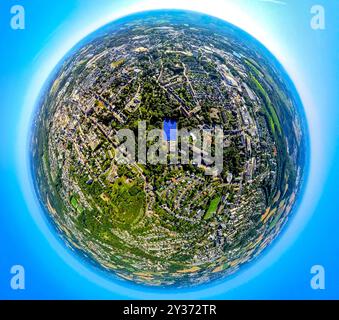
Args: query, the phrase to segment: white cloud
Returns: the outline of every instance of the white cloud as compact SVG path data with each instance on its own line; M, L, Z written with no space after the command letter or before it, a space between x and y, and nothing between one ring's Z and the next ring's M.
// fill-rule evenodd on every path
M258 1L264 2L276 4L280 5L284 5L288 4L284 1L276 0L260 0Z

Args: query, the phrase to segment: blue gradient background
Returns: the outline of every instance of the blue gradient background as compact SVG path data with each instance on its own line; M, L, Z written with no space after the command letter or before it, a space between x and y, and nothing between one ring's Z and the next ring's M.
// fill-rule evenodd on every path
M68 0L56 2L40 0L2 0L0 8L0 162L0 197L1 201L0 220L0 299L121 299L136 298L257 299L339 299L339 196L338 191L339 172L336 165L339 158L339 69L339 2L331 0L314 1L304 0L269 1L251 0L180 0L155 1L119 0ZM36 96L49 73L66 52L85 35L111 20L131 12L164 7L183 8L210 13L233 23L250 33L271 50L286 69L295 84L303 102L310 130L311 148L310 173L302 203L281 236L262 257L234 277L224 281L186 290L151 289L120 281L113 282L80 261L56 237L42 214L32 191L27 170L27 138L29 122ZM316 264L324 265L326 272L326 290L315 291L310 288L310 268ZM22 4L26 11L26 29L15 31L10 28L10 7L15 4ZM326 11L326 31L317 31L310 29L311 7L315 4L322 4ZM10 287L10 267L16 264L24 265L26 273L26 289L13 291Z

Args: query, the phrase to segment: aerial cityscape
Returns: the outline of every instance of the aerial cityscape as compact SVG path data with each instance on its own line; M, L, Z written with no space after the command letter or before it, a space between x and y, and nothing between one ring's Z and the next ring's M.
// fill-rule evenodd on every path
M223 21L206 15L183 11L155 11L132 15L114 22L97 31L77 45L57 67L43 93L37 109L32 136L32 166L38 195L44 209L66 244L102 269L121 278L145 285L182 287L202 284L234 274L243 265L257 257L281 232L296 204L303 178L305 132L299 102L287 75L271 54L253 38L237 28ZM162 162L154 163L148 153L146 159L123 163L116 158L122 141L116 135L126 129L134 133L136 153L157 144L160 153L166 151ZM203 142L210 142L212 155L222 154L222 166L219 171L208 159ZM140 123L145 125L146 131L158 132L157 138L150 135L140 136ZM217 128L223 128L221 145L217 144L214 134ZM187 133L190 150L183 150L182 131ZM199 163L193 159L193 154L202 156ZM179 158L173 161L173 153Z

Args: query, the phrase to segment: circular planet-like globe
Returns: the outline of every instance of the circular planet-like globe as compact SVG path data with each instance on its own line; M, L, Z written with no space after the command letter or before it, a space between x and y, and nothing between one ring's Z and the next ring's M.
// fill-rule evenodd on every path
M295 205L303 180L305 156L305 129L301 105L293 85L280 65L264 47L249 35L228 23L206 15L184 11L153 11L128 16L103 27L86 38L73 49L55 69L44 89L35 116L32 143L32 169L37 193L46 213L67 245L91 262L112 274L141 284L179 287L199 284L230 275L257 256L278 236Z

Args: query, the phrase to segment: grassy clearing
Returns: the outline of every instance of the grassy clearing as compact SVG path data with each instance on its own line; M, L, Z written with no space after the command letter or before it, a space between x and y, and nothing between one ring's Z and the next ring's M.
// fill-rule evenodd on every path
M263 99L265 103L266 107L265 113L269 123L272 133L275 134L277 130L280 135L282 135L282 131L279 119L277 114L266 91L265 90L256 78L252 75L251 77L252 81L256 88L259 92Z
M204 217L205 220L207 220L213 217L213 216L216 212L218 208L219 204L221 200L221 197L219 196L215 198L211 201L211 202L209 207Z
M122 59L112 62L111 67L113 68L117 68L122 65L125 61L125 59Z

